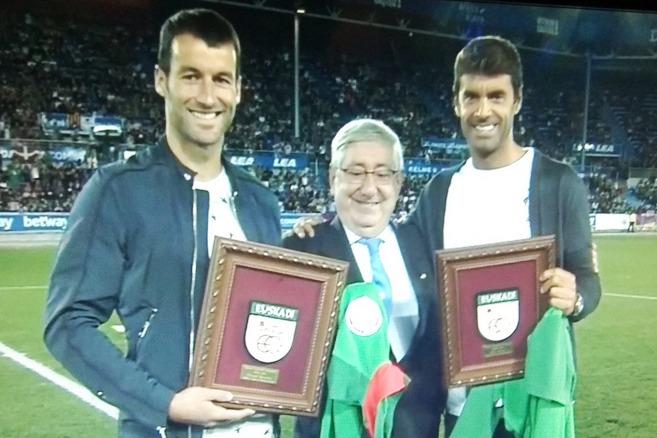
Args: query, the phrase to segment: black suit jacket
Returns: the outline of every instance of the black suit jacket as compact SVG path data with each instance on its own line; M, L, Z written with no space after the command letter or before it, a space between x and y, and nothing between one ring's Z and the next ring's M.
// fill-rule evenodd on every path
M393 438L434 438L438 436L440 417L445 404L446 394L441 374L442 366L437 300L432 260L427 256L428 250L427 242L423 240L416 225L411 223L393 226L406 267L417 298L419 318L417 330L408 351L399 364L406 374L411 378L411 382L397 405L394 421ZM315 237L301 239L293 235L283 239L283 247L347 261L350 263L347 278L347 284L364 281L352 252L341 222L336 216L332 221L315 226ZM312 419L297 417L294 437L301 438L317 438L320 434L320 419Z

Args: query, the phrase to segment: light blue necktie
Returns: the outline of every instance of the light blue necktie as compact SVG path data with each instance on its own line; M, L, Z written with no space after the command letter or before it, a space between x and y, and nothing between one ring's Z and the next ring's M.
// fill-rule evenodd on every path
M388 277L383 266L380 256L379 248L382 240L378 238L362 238L358 241L367 246L369 253L373 279L372 282L382 291L382 299L387 315L388 319L390 319L392 312L392 290L389 278Z

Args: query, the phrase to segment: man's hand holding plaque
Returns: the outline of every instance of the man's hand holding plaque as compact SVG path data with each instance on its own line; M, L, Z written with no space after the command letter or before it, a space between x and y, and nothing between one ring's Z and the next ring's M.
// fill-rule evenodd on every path
M229 392L220 390L194 386L186 388L175 395L169 407L169 417L174 421L186 424L192 424L207 427L214 427L223 422L236 421L249 417L256 412L252 409L227 409L217 403L230 402L234 396Z
M549 304L571 314L574 306L574 276L563 269L554 268L555 260L555 244L553 235L490 245L437 251L437 268L441 298L444 350L445 374L448 386L475 385L522 377L527 349L527 338L546 310Z
M240 409L230 414L235 416L250 415L252 409L259 411L313 416L317 415L327 366L335 335L335 329L341 291L349 263L272 246L220 238L216 237L195 347L194 362L189 390L196 386L225 391L221 394L195 393L197 401L205 396L209 402L220 402L222 406ZM206 406L206 422L219 413ZM221 401L213 397L223 398L228 393L233 397Z

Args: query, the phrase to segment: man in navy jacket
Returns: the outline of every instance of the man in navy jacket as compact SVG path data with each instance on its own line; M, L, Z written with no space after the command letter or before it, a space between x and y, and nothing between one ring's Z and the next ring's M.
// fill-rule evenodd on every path
M101 167L88 182L77 199L59 249L52 275L46 311L45 343L53 354L69 371L100 398L120 408L119 435L124 436L200 436L204 428L216 428L221 436L236 436L235 428L249 427L249 436L268 437L276 435L277 421L269 415L255 415L251 409L225 409L216 403L231 399L230 392L187 386L213 239L215 235L272 244L280 243L280 215L276 198L248 173L230 165L222 156L225 135L230 126L240 97L240 43L232 25L214 11L199 9L182 11L168 19L162 27L154 88L165 100L166 132L159 145L142 151L127 161ZM106 338L99 328L116 311L126 329L127 353L123 353Z

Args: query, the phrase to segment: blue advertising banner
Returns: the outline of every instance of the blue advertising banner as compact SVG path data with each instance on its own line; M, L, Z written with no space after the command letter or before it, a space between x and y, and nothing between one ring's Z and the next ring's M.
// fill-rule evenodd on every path
M49 147L49 149L44 152L43 150L33 150L28 152L26 148L22 148L19 150L11 149L5 146L0 146L0 156L2 159L4 165L10 161L16 155L25 160L31 159L35 156L40 157L46 153L51 156L52 161L59 164L66 163L75 163L86 160L86 149L72 146L54 145Z
M613 157L620 157L622 153L622 149L620 145L612 144L577 143L573 145L573 151L582 154L580 153L584 152L586 156Z
M68 220L69 213L0 213L0 234L5 233L32 233L61 232L65 230ZM281 226L283 232L290 231L297 220L302 217L311 216L316 214L290 213L282 213L281 218Z
M0 156L2 159L3 165L12 158L14 153L13 152L9 147L4 146L0 146Z
M63 113L41 113L40 118L42 129L46 132L53 130L69 129L69 118L67 114Z
M226 155L230 157L230 162L238 166L252 166L256 165L267 169L278 168L303 169L307 168L309 164L309 159L307 154L303 153L296 153L288 154L283 156L275 154L272 152L258 152L247 155L243 155L230 151L226 151Z
M448 167L448 165L442 163L428 162L423 159L406 159L404 165L405 163L405 172L408 174L420 174L431 175L437 173L442 169Z
M123 119L117 117L105 116L103 117L97 116L93 119L93 123L92 132L97 136L104 136L117 137L122 135L123 131Z
M116 116L103 116L92 114L84 114L84 115L60 113L39 113L38 117L40 125L44 133L49 134L53 134L57 132L61 134L71 135L75 129L78 133L86 135L93 134L97 136L105 136L118 137L122 135L124 131L124 119Z
M52 232L60 232L66 229L69 213L0 213L0 232L6 233Z
M449 154L456 153L463 151L468 149L467 144L464 140L460 139L446 138L441 138L433 136L427 136L422 138L422 147L445 152Z
M70 162L73 163L80 161L83 162L86 157L86 150L83 148L67 146L53 146L46 152L52 157L53 162L60 163Z
M315 214L292 213L281 213L281 226L283 233L292 229L294 225L300 218L308 216L312 216Z

